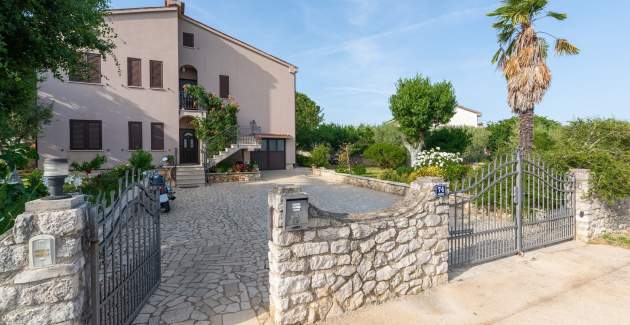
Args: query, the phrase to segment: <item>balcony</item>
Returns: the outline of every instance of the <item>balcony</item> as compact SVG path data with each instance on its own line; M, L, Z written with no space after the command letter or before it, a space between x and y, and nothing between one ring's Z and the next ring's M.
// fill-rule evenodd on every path
M179 93L179 109L184 110L198 110L198 109L195 102L193 97L189 95L185 94L185 92L181 91Z

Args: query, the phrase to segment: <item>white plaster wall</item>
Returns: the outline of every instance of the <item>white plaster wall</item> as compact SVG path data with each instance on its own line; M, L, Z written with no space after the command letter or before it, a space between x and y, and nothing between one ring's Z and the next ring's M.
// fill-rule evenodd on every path
M477 114L473 112L463 109L457 106L455 114L447 124L449 126L465 126L476 127L478 126L479 118Z

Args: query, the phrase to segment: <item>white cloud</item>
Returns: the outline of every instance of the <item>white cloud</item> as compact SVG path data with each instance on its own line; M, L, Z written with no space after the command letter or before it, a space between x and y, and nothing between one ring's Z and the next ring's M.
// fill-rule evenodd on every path
M353 25L358 26L365 26L370 20L370 18L374 12L375 13L378 6L378 0L345 0L349 6L348 15L348 22Z

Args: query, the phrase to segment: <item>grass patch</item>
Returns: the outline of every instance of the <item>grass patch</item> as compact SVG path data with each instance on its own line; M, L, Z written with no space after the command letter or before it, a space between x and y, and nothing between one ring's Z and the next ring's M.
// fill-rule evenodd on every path
M605 244L609 245L622 247L630 250L630 233L626 234L605 234L598 238L589 241L594 244Z

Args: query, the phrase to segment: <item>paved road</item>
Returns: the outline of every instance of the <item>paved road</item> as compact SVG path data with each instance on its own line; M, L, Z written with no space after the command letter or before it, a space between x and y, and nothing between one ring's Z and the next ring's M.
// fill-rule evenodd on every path
M418 324L624 324L630 324L630 250L602 245L589 245L573 241L527 253L522 257L514 256L466 269L453 270L449 284L432 289L418 296L411 296L377 306L372 306L343 317L331 320L323 325L371 325L382 324L395 325Z
M218 324L269 324L267 311L268 301L267 238L266 230L267 216L267 193L276 184L300 184L310 195L311 201L319 207L330 211L345 212L363 212L388 207L401 197L342 184L332 184L307 175L308 169L290 171L266 172L263 181L252 183L229 183L191 189L177 189L177 199L173 202L172 211L162 217L162 283L135 320L134 324L186 324L195 325Z

